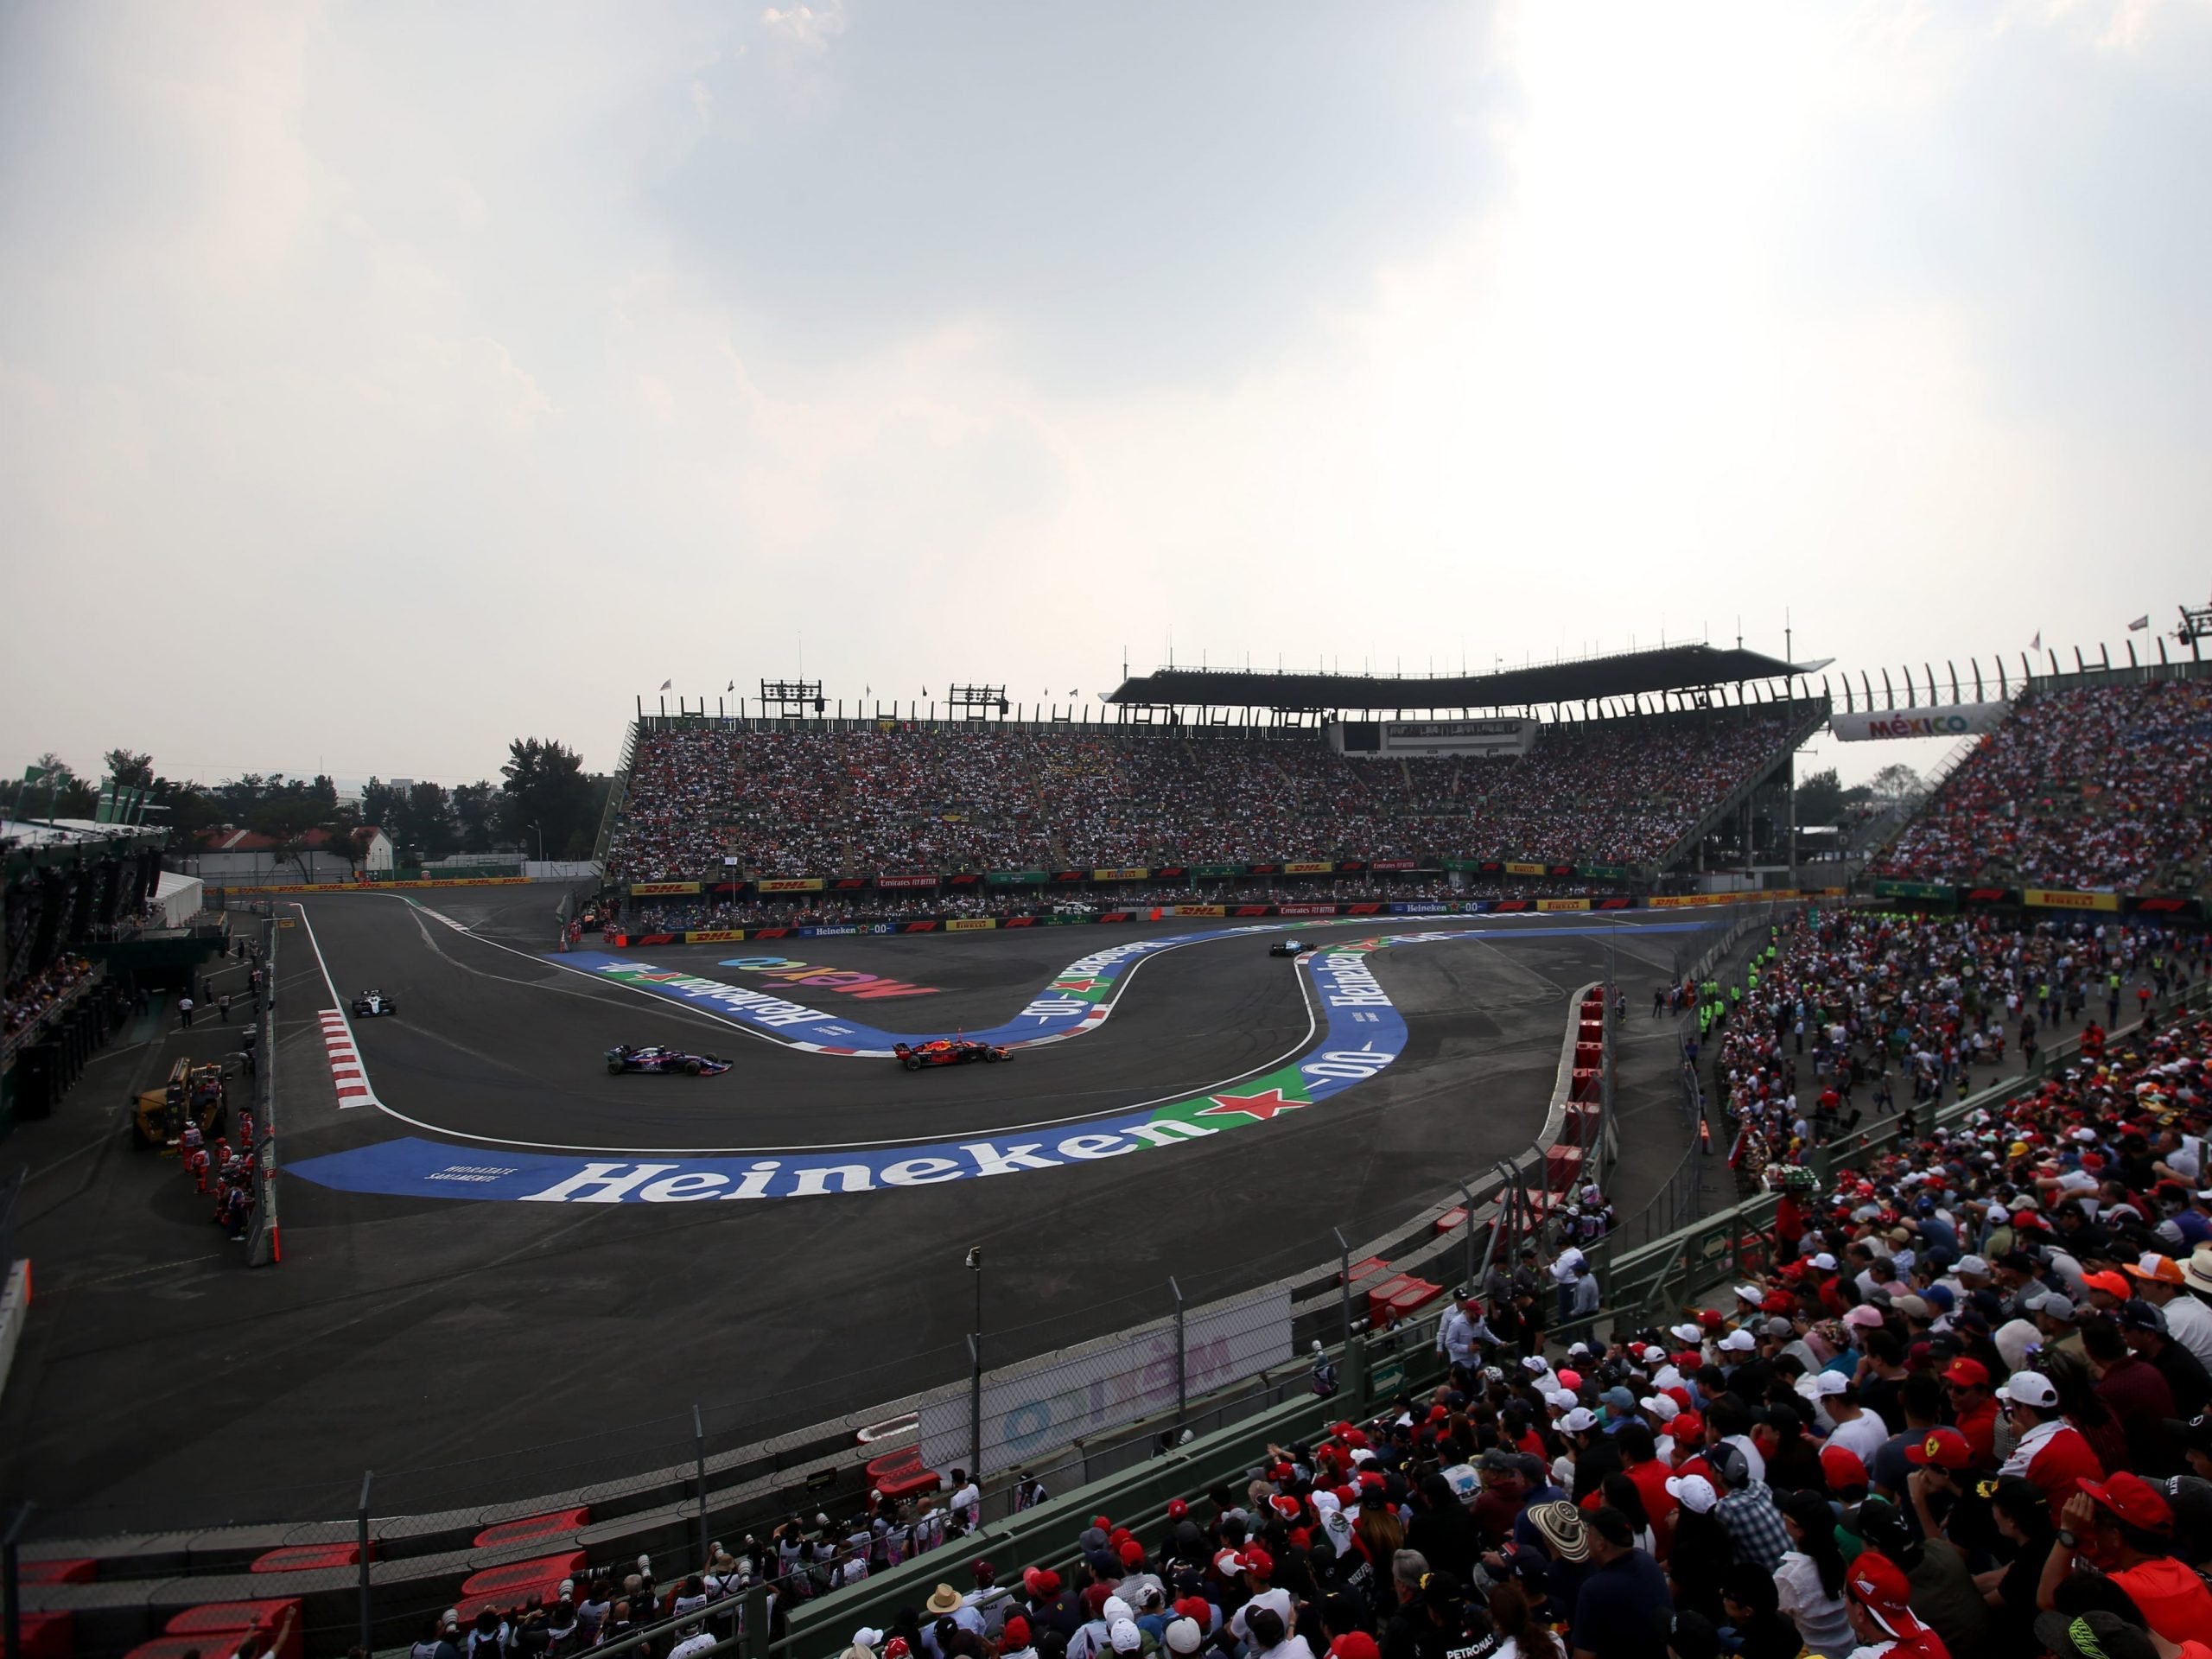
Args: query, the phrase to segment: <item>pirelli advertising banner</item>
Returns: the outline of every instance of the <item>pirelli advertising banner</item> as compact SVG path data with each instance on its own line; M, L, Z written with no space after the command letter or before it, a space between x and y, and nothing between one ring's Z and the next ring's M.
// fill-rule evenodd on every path
M754 883L756 892L763 893L811 893L824 890L823 878L775 878L760 880Z
M1119 881L1142 880L1149 879L1152 872L1148 867L1142 868L1094 868L1090 874L1094 881Z
M2029 887L2022 890L2023 901L2027 906L2078 911L2115 912L2120 909L2120 898L2117 893L2045 889Z
M2009 712L2005 702L1975 702L1942 707L1916 708L1832 715L1829 732L1840 741L1853 741L1901 738L1955 737L1993 732Z
M1526 876L1544 876L1550 873L1548 867L1542 862L1506 861L1504 870L1507 874Z
M945 931L953 932L995 930L999 923L992 918L959 918L948 920L944 925Z
M1586 898L1574 899L1542 899L1536 901L1536 907L1539 912L1586 912L1592 908L1592 901Z
M696 881L648 881L631 883L628 891L633 896L653 896L699 894L702 891L702 883Z

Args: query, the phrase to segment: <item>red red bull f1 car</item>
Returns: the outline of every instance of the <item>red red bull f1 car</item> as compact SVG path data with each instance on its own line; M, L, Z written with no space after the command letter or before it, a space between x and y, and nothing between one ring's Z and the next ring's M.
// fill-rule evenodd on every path
M607 1067L609 1074L639 1073L681 1073L696 1077L718 1075L729 1070L732 1063L709 1054L696 1054L658 1046L635 1047L624 1043L606 1051Z
M927 1066L961 1065L976 1062L994 1063L1009 1060L1014 1057L1011 1050L1004 1046L962 1039L939 1039L912 1046L902 1043L894 1046L893 1053L904 1068L911 1071Z

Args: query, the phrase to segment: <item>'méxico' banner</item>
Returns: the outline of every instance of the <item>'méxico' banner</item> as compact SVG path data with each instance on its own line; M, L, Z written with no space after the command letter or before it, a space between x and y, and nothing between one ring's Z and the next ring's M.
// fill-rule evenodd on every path
M1837 740L1846 741L1917 737L1955 737L1994 731L2008 712L2009 705L2003 702L1976 702L1938 708L1922 708L1834 714L1829 730Z

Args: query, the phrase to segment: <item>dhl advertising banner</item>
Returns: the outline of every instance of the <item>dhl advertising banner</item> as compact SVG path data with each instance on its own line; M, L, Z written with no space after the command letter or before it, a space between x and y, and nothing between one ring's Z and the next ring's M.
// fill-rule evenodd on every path
M1318 874L1332 873L1334 867L1333 863L1326 861L1309 861L1287 862L1280 867L1285 874Z
M1172 907L1172 914L1178 917L1220 918L1225 915L1226 910L1224 906L1196 904L1192 905L1178 905Z
M2009 705L2003 702L1980 702L1954 705L1833 715L1829 732L1840 741L1854 741L1898 738L1953 737L1993 732L2007 715Z
M824 887L823 878L778 878L760 880L754 884L756 892L766 893L808 893L823 891Z
M689 930L683 935L684 942L690 944L709 944L741 941L745 937L744 930L727 929Z
M2022 890L2023 903L2030 906L2095 912L2116 912L2120 907L2120 895L2113 892L2057 890L2028 887Z
M647 881L630 883L628 890L632 896L689 895L702 893L702 884L697 881Z

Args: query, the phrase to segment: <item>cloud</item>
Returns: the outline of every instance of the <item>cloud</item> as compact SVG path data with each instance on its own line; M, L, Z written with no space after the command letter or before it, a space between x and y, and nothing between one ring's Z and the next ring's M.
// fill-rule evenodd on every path
M23 614L76 614L86 584L239 618L274 697L250 724L206 721L153 652L105 662L96 701L65 631L32 631L0 660L10 765L51 744L82 765L125 739L178 769L310 768L466 779L490 771L515 731L556 731L608 760L632 694L673 672L686 693L807 667L838 695L957 678L1100 687L1162 655L1422 668L1745 631L1751 643L1877 667L2017 645L2068 594L2084 629L2196 595L2212 498L2212 343L2196 315L2212 273L2212 192L2192 161L2212 146L2212 30L2199 10L2150 10L2110 45L2114 13L1895 6L1388 12L1361 20L1238 10L855 14L796 9L760 19L669 0L646 29L556 12L533 32L343 4L304 17L228 12L205 40L153 11L15 11L0 41L0 544ZM378 719L333 723L369 682Z
M772 6L763 10L760 21L764 30L772 38L808 53L825 52L832 40L846 32L847 21L842 0L831 0L819 7L804 4L783 10Z

